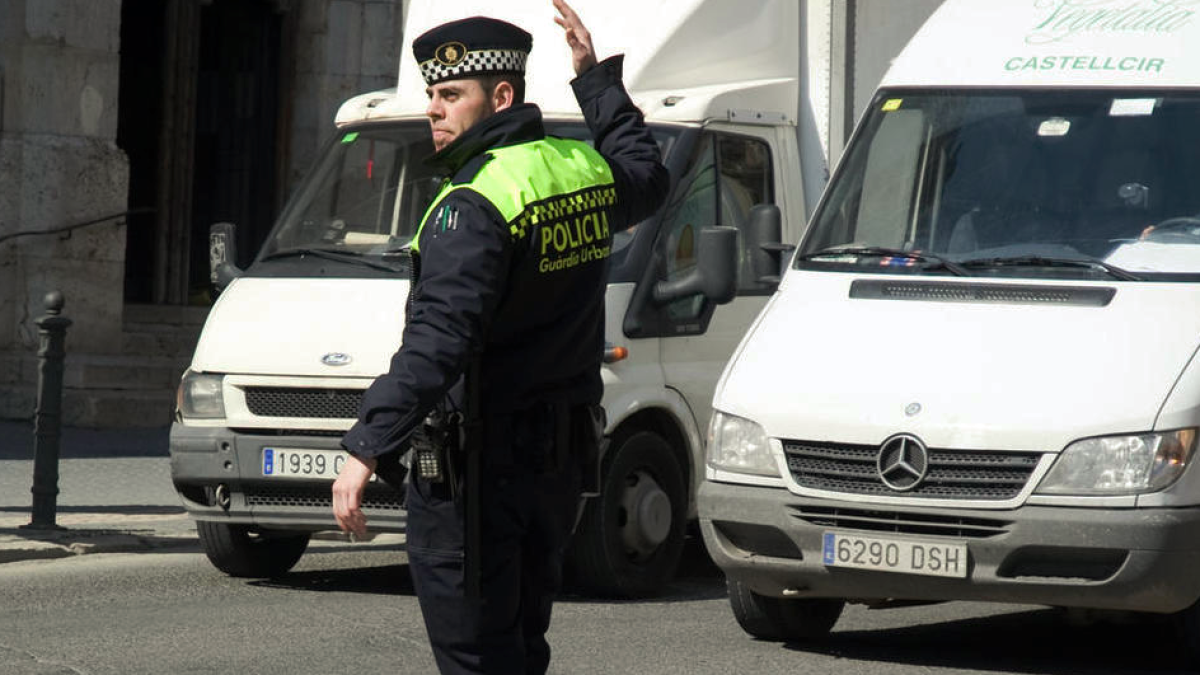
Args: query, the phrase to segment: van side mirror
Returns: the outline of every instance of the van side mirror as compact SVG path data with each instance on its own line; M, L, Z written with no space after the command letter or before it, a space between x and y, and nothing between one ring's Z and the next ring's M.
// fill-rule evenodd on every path
M767 286L776 287L780 283L784 253L789 253L796 247L782 242L782 225L781 212L776 204L758 204L750 209L747 231L751 273L756 282Z
M214 224L210 227L209 242L210 280L217 290L222 290L233 280L242 274L243 270L236 266L237 255L236 234L236 227L234 223L222 222Z
M697 245L697 265L685 276L679 280L658 282L653 289L654 302L661 305L673 300L699 293L718 304L728 303L736 297L737 285L738 253L737 229L729 226L700 229Z

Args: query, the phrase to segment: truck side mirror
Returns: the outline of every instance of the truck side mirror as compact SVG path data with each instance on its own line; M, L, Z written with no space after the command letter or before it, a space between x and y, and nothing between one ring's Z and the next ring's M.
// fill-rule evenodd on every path
M676 299L700 293L717 304L726 304L736 298L737 286L738 253L737 229L729 226L700 229L697 245L697 263L694 269L680 280L658 282L653 289L653 300L660 305Z
M244 272L236 266L237 252L235 224L227 222L214 223L210 228L209 241L210 280L218 291L222 290L234 279Z
M776 204L759 204L752 207L749 214L747 232L750 240L748 247L751 272L757 283L772 287L777 287L781 280L782 257L784 253L791 252L795 247L790 244L782 243L782 225L781 212Z

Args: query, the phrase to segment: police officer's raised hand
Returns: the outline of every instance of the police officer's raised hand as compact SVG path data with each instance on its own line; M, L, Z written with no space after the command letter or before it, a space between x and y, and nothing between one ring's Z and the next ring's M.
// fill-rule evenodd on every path
M574 10L563 0L551 0L561 16L555 18L556 23L564 29L566 40L572 51L573 63L576 75L581 75L595 65L597 61L590 34Z
M350 455L334 483L332 489L333 507L334 515L340 529L357 537L365 539L367 532L367 519L361 508L363 494L366 486L375 470L377 462L375 459L364 459Z

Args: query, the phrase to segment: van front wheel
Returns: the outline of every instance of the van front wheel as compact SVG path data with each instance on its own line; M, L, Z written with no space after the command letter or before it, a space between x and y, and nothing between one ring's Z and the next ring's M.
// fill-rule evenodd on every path
M1200 667L1200 600L1197 600L1193 605L1173 615L1174 624L1180 643L1183 655L1191 667Z
M615 440L604 460L600 495L588 501L567 555L566 574L573 584L589 594L618 597L644 597L660 591L673 578L683 550L686 520L686 495L683 471L666 441L655 433L642 431Z
M295 565L306 550L310 537L308 533L259 532L252 530L249 526L209 521L196 521L197 533L202 547L210 561L216 568L233 577L258 578L273 578L283 575Z
M826 637L840 616L845 604L843 600L827 599L786 599L760 595L738 580L727 579L727 589L732 611L738 623L746 633L756 638L775 641L816 641Z

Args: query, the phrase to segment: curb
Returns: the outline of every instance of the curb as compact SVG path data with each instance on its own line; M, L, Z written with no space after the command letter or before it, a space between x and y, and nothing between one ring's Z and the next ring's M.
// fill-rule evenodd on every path
M0 523L0 564L36 560L48 560L88 554L141 552L198 545L193 523L185 516L163 520L116 525L111 524L77 528L67 527L56 530L38 530L10 527L8 523Z

